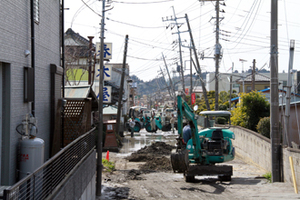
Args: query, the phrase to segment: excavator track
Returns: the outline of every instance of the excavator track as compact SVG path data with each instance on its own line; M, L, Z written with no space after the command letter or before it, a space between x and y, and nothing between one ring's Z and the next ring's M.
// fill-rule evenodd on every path
M173 149L171 153L171 162L173 170L176 173L181 173L185 172L188 168L188 162L189 164L188 155L188 151L186 149L182 150L177 150Z

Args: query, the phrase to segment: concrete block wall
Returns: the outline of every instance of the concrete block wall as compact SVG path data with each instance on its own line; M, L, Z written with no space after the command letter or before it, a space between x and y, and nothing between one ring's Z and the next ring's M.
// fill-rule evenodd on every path
M283 151L283 158L284 176L284 181L286 182L290 182L292 185L293 181L291 167L289 159L290 155L292 157L293 163L294 168L295 176L297 183L298 191L300 188L300 150L298 149L288 148L284 148Z
M254 163L263 169L270 172L271 170L271 148L270 139L267 138L253 131L240 127L236 127L232 126L230 129L234 132L235 136L235 140L233 140L233 145L235 146L237 154L242 156L249 159L247 160Z
M271 140L253 131L237 126L233 126L229 129L235 133L235 140L233 140L233 144L236 150L236 154L242 157L245 161L250 162L255 165L263 169L267 172L272 172L271 153ZM300 188L300 150L291 148L282 148L283 158L283 171L284 181L289 183L293 184L292 174L289 159L290 155L293 159L294 169L297 182L297 187Z

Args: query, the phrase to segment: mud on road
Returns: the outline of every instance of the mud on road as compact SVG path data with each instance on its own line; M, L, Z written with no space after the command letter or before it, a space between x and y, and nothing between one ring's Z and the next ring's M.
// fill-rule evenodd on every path
M137 151L128 156L116 153L110 153L110 161L115 162L116 170L110 173L104 172L102 176L102 196L98 199L120 199L145 200L152 199L223 199L221 200L232 199L300 199L300 195L295 194L292 185L285 183L270 183L263 176L266 172L252 165L245 163L238 156L235 160L225 163L233 166L233 174L231 182L220 182L217 176L206 177L196 176L195 182L191 183L184 182L183 174L173 173L170 161L170 156L171 150L176 147L160 142L156 142Z

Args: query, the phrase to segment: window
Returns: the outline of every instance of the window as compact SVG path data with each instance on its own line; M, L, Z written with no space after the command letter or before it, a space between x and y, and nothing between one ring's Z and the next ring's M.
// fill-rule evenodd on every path
M37 23L39 23L39 0L34 0L33 2L34 12L33 10L34 14L34 21Z
M287 81L283 81L283 86L287 86Z
M246 90L247 93L251 92L252 86L247 86L247 92Z

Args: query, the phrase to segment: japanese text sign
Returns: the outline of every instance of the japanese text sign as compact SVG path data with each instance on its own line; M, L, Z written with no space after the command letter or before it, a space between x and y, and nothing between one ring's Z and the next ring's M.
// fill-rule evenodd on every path
M103 59L106 60L108 60L112 58L112 43L105 43L104 46L104 55ZM96 44L96 59L100 59L101 44L102 43L98 42Z
M112 70L112 66L110 65L104 65L103 67L103 71L104 81L109 81L111 80ZM96 67L95 80L99 80L100 74L100 64L97 64Z

